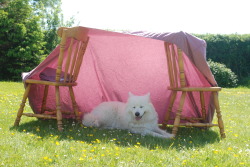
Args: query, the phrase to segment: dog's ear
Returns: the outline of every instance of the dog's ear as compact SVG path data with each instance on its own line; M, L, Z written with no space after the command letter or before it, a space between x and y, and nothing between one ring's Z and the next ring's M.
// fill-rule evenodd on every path
M129 98L135 96L130 92L128 93L129 97Z
M148 102L151 102L150 97L150 93L147 93L145 96Z

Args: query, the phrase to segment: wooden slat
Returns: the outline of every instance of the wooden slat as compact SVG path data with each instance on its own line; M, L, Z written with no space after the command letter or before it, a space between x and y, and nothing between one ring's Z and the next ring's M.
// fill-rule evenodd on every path
M70 45L68 49L68 54L67 55L65 67L64 72L64 78L63 82L67 82L69 78L67 77L69 77L68 72L69 67L71 63L72 49L73 43L74 41L72 37L71 40Z
M77 54L79 54L77 63L74 72L75 70L74 75L74 79L72 80L76 81L78 77L80 69L82 62L86 49L88 45L89 39L89 37L88 37L86 42L82 43L80 47L79 53Z
M69 80L70 82L74 82L73 77L74 79L74 72L73 74L76 63L77 58L79 51L79 44L82 42L78 41L76 46L75 49L74 55L73 58L71 67L70 72L70 76Z
M164 42L166 43L164 43L166 56L167 57L168 69L169 78L170 86L173 87L174 87L174 76L173 72L172 59L171 59L172 57L170 52L169 43Z
M28 79L25 81L26 83L37 84L49 85L54 86L75 86L78 84L76 83L70 83L56 82L44 81L40 80Z
M218 124L206 123L180 123L179 126L194 127L209 127L218 126Z
M176 61L176 57L178 57L176 52L175 49L174 45L172 43L172 59L173 67L174 81L175 84L173 85L176 87L178 87L178 77L177 73L178 73Z
M182 52L179 48L178 51L178 61L179 69L180 77L180 81L181 87L185 87L186 85L185 77L184 68L183 57Z
M26 113L21 114L29 117L34 117L48 119L57 119L56 116L53 116L44 114L40 114Z
M174 88L176 87L172 88L170 87L167 89L177 91L188 91L186 92L195 91L199 91L210 92L208 91L217 92L221 90L221 88L219 87L184 87Z

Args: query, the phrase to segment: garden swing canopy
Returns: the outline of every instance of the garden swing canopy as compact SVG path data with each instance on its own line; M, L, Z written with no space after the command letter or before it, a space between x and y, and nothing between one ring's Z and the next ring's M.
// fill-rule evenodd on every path
M121 33L83 27L80 27L79 36L89 37L89 41L77 81L78 85L74 87L75 94L79 109L81 113L89 112L100 103L104 101L117 101L126 102L128 97L128 92L138 95L143 95L150 92L151 96L151 100L159 116L159 123L163 123L169 102L171 92L167 89L170 84L169 81L166 55L164 46L164 42L168 42L176 44L184 53L184 60L187 83L197 86L216 86L216 82L206 62L206 42L185 32L167 33L137 32L125 32ZM38 79L41 72L47 67L56 68L59 51L58 45L43 62L30 72L23 74L23 80L30 79ZM44 85L32 85L29 95L29 101L34 113L39 113L42 103L42 97ZM201 115L201 108L193 101L188 97L185 102L182 114L188 117ZM60 88L61 100L61 106L62 110L72 110L70 96L65 88ZM210 93L206 93L205 96L206 108L208 117L206 121L209 124L212 120L214 111ZM55 103L54 88L50 86L47 100L47 108L55 108ZM176 110L178 106L175 104L172 109ZM65 52L67 53L67 46L70 42L67 42Z

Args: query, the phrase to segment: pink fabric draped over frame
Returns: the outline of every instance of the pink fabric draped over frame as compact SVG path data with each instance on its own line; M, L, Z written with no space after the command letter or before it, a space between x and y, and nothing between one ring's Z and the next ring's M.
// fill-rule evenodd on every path
M89 43L83 61L79 76L77 81L78 85L74 87L75 94L79 109L81 113L89 112L100 103L104 101L119 101L126 102L128 97L128 92L138 95L143 95L150 92L152 101L159 116L159 123L162 123L169 103L170 92L167 88L169 84L168 72L166 56L164 46L164 41L170 42L175 44L182 49L185 53L184 57L185 61L185 69L187 77L187 83L194 86L206 86L217 85L206 62L206 45L205 41L183 32L173 33L150 33L146 32L120 33L101 30L83 27L81 27L82 33L86 33L90 38ZM57 57L59 53L59 47L56 47L44 61L33 70L23 77L23 79L38 79L41 72L47 67L56 68L57 62ZM32 85L29 97L29 101L32 108L35 113L39 113L41 106L44 86L40 85ZM199 105L198 94L189 95L184 105L184 110L183 114L186 116L196 116L201 114L200 103ZM71 102L68 91L65 87L60 89L62 105L62 110L68 109L72 111ZM55 101L54 88L50 86L47 103L48 108L55 108ZM210 93L205 93L205 101L211 105L207 106L207 114L210 116L207 122L211 122L213 114L213 105L210 101ZM174 111L178 107L176 103L173 107Z

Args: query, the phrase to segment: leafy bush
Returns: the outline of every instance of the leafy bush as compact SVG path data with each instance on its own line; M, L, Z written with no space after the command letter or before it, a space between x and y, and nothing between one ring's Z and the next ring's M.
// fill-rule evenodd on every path
M228 68L223 64L215 62L211 61L213 60L208 60L208 63L218 85L222 87L236 87L238 82L237 75Z
M198 34L194 36L196 36L200 38L205 40L207 44L207 58L213 60L213 61L225 64L227 68L230 68L237 76L240 81L245 78L250 76L250 68L249 64L250 60L250 34L210 34L198 35Z

